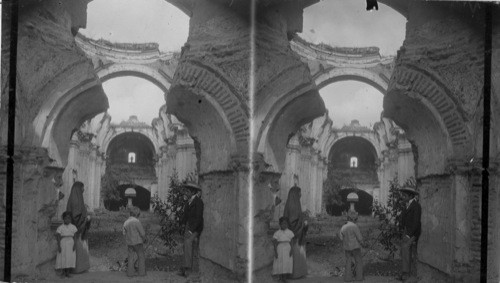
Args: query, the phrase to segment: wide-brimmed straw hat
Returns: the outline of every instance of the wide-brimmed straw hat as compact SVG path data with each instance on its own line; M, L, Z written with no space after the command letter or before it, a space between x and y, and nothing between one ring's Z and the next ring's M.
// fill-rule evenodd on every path
M401 188L400 191L406 193L408 193L413 195L417 195L420 193L413 188L408 186L405 187Z
M198 191L201 191L201 187L195 183L192 182L188 182L183 184L183 187L190 189L194 189Z

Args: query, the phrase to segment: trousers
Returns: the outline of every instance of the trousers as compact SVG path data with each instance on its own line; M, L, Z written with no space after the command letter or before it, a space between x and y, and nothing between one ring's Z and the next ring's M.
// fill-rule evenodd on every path
M189 231L187 229L184 235L184 266L182 267L192 269L193 266L194 250L197 246L198 242L198 233L196 232L192 233Z
M145 255L144 248L143 244L138 244L136 245L128 245L128 259L127 272L127 276L133 276L135 272L135 266L134 253L137 254L138 260L138 272L140 276L145 276L146 274L145 263Z
M404 237L401 244L401 249L402 268L402 272L407 274L411 276L416 276L416 271L417 249L417 243L413 240L415 239L409 239L408 237Z
M344 280L346 282L352 281L354 276L355 280L361 281L364 277L363 276L363 264L362 259L361 250L362 249L359 248L352 250L345 250L346 262ZM354 267L353 269L353 265L354 263Z

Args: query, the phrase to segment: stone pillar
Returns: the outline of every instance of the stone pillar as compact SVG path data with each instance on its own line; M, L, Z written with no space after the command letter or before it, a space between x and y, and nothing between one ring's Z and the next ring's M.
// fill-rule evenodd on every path
M294 186L294 175L299 175L300 150L300 146L298 141L297 136L293 136L290 140L287 146L286 156L285 163L285 167L284 171L280 180L280 191L278 195L282 201L283 205L278 206L275 211L275 215L273 219L273 227L278 227L278 220L283 214L284 208L284 204L288 196L288 192L290 188Z
M397 163L397 152L392 148L382 152L383 158L379 171L380 188L379 195L379 200L381 204L386 205L388 200L389 193L390 183L396 175L398 170Z
M259 139L270 141L272 149L266 159L275 154L277 162L269 160L275 171L281 171L285 161L285 148L289 134L297 131L300 126L323 114L324 108L307 67L291 49L287 36L299 30L302 9L307 6L303 0L291 4L286 1L273 2L269 8L266 3L258 3L260 14L257 19L256 45L257 71L254 87L249 80L251 49L248 42L253 33L250 25L248 1L237 1L233 4L219 1L200 0L194 2L190 22L190 34L181 56L170 90L166 97L167 113L175 115L188 129L190 134L199 146L196 150L199 155L200 180L205 204L205 228L200 241L200 267L204 282L222 282L229 280L243 281L248 270L247 249L250 241L254 239L254 260L253 271L269 267L272 262L272 250L269 245L267 215L271 218L272 212L267 210L273 199L265 180L261 182L260 176L268 164L258 164L257 180L253 187L254 203L253 211L247 206L250 178L248 169L251 147L256 154L266 151L258 149ZM295 108L303 105L302 100L315 101L305 109L306 113L297 115ZM252 239L248 238L248 219L253 219L255 224ZM273 138L263 137L266 127ZM256 137L250 137L252 124L255 128ZM251 95L255 95L255 105L249 105ZM287 108L285 112L269 113L283 107ZM267 269L264 273L268 280L271 274ZM307 92L304 99L296 97ZM293 112L292 119L284 119ZM249 94L254 89L258 92ZM250 116L254 119L251 125ZM273 107L281 103L285 105Z
M45 264L51 264L50 260L54 258L56 250L56 243L53 231L51 231L51 220L57 212L58 200L54 180L58 179L63 169L56 167L48 167L50 160L46 149L33 147L23 148L18 147L15 152L14 159L14 186L12 240L12 270L13 278L20 274L28 274L32 275L38 273ZM0 175L0 184L5 189L6 181L5 170ZM0 168L6 168L6 160L5 155L0 155ZM2 218L5 209L2 189ZM1 240L0 249L4 251L4 242ZM5 233L4 229L2 225L2 232Z
M79 151L80 142L75 135L71 138L69 149L68 160L67 165L63 174L63 184L61 192L64 194L64 198L59 202L58 209L54 219L54 221L61 221L62 213L66 211L67 202L71 191L71 187L74 183L73 178L73 170L78 170L78 166L77 163Z
M193 140L189 136L186 130L184 129L177 133L176 147L177 151L176 156L176 160L175 162L179 179L180 180L184 180L188 174L196 173L196 168L195 150Z
M95 180L95 186L96 190L94 196L94 208L100 208L101 206L101 183L102 177L105 171L104 168L105 164L104 163L104 154L98 151L97 154L95 172L94 178Z
M317 179L317 183L318 189L317 193L316 210L319 214L327 211L324 209L323 200L323 196L324 190L323 192L324 186L323 188L325 176L325 162L324 158L321 157L320 153L318 153L318 160Z
M302 189L301 203L304 211L308 210L311 211L311 203L312 193L310 185L310 180L311 174L310 176L311 166L311 153L309 148L302 147L301 149L300 162L300 166L298 170L299 172L299 185Z
M309 204L312 215L316 215L318 213L316 205L318 201L318 197L319 189L317 177L318 165L318 154L315 150L311 149L311 157L310 178L310 186L311 196Z
M89 191L89 196L87 204L90 212L96 208L95 203L95 197L99 192L99 188L97 187L97 183L98 175L96 174L97 160L98 149L94 144L90 144L90 151L88 169L88 174L87 185L85 189Z
M170 183L170 179L173 175L176 169L175 164L176 160L177 150L175 144L171 143L167 143L169 145L160 147L161 155L158 160L157 166L159 169L157 174L158 176L158 184L157 189L158 195L162 200L166 200L169 189Z
M452 278L458 282L474 282L479 280L479 265L481 254L480 248L481 240L481 176L479 164L462 165L466 162L456 162L448 165L447 174L437 176L436 175L418 178L420 195L419 200L422 206L422 227L428 227L422 230L422 234L418 244L419 265L418 272L424 281L432 279L445 280Z
M415 176L415 163L411 145L406 139L400 137L398 140L398 170L397 168L398 184L402 184L410 178Z
M93 170L91 159L92 145L88 139L81 140L78 152L77 168L78 174L77 181L81 181L84 185L84 190L83 195L85 204L89 206L92 202L91 193L92 193L90 185L92 180L91 178L91 174Z

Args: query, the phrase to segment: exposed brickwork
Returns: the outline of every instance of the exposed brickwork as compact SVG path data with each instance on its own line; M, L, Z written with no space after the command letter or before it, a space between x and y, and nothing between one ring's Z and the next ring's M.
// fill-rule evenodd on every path
M451 97L450 92L442 83L439 83L439 79L431 76L431 74L415 66L407 65L399 65L395 70L391 79L391 83L388 91L400 90L409 95L417 95L422 97L429 101L436 109L440 115L444 123L457 154L463 153L463 150L469 146L470 140L470 135L467 130L466 123L463 117L463 111L460 104L456 104Z
M214 69L209 68L199 63L188 62L182 61L176 72L174 79L176 83L200 95L207 95L213 97L223 109L230 124L237 142L242 143L241 148L243 149L248 143L249 132L248 119L248 105L237 96L234 88L231 87L230 83L222 79L222 75L214 72Z

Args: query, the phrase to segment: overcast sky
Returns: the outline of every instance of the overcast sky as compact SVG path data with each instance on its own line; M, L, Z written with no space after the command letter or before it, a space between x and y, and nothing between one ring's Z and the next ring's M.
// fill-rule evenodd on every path
M363 47L374 46L379 47L382 56L395 56L397 51L402 46L405 35L406 19L391 8L380 3L378 11L366 12L366 0L324 0L305 9L303 31L299 36L312 43L325 43L332 46L349 47ZM341 81L329 85L321 89L320 93L335 127L342 127L355 119L359 120L361 125L370 126L379 121L383 105L383 94L368 84L356 81Z
M104 90L108 97L110 107L108 111L112 118L112 123L119 123L124 120L127 120L132 114L138 116L138 120L146 123L149 125L154 118L158 117L159 109L165 102L162 89L144 79L136 77L129 76L127 77L120 77L109 80L103 83Z
M325 43L335 46L353 47L376 46L380 48L382 55L394 55L403 43L405 32L405 18L391 8L379 3L379 11L366 12L366 0L324 0L304 10L304 28L300 36L313 43ZM141 43L148 42L158 42L162 51L179 51L188 38L189 18L181 11L164 0L94 0L88 4L87 28L79 30L82 34L95 39L103 38L115 42ZM354 119L358 119L362 125L368 126L379 120L382 109L382 94L372 87L364 83L352 81L334 83L319 90L335 126L340 127ZM137 115L140 120L149 124L157 115L159 107L164 104L163 95L160 89L145 79L114 78L103 84L110 103L109 111L115 123L127 119L131 115Z
M88 4L87 28L79 30L81 33L91 38L97 39L102 38L114 42L119 42L126 43L133 42L138 43L155 42L159 44L162 51L179 51L187 40L189 28L189 17L174 6L164 0L94 0Z

